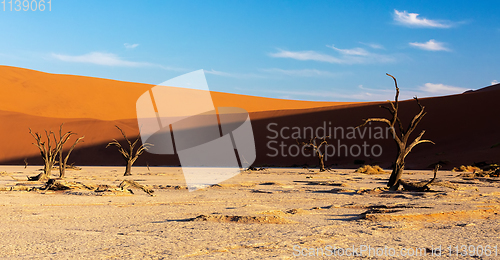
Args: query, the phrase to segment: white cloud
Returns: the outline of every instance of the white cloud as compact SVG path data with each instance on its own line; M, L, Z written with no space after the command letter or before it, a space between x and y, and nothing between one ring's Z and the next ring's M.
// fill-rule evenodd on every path
M335 50L344 55L364 56L366 56L370 55L370 53L369 52L362 48L357 47L359 48L347 49L343 49L337 48L333 45L329 46L328 45L326 46Z
M139 46L139 44L134 44L124 43L125 48L129 49L133 49Z
M269 68L267 69L259 69L259 73L234 73L219 71L213 69L209 70L203 70L207 74L216 75L218 76L236 78L272 78L285 76L298 77L336 77L347 74L343 72L335 73L333 72L314 69L305 69L289 70L277 68Z
M364 45L368 46L374 49L385 49L383 45L375 43L370 43L358 42Z
M310 60L324 62L340 64L356 64L379 63L383 63L394 62L395 58L390 55L384 55L380 54L372 53L362 48L342 49L338 48L333 45L328 45L326 46L338 52L341 56L334 56L326 54L319 53L315 51L293 51L279 50L278 52L269 54L271 57L282 58L290 58L298 60L306 61Z
M308 91L304 91L282 90L264 90L264 92L272 93L276 93L280 94L285 95L290 98L303 98L303 96L306 96L319 98L323 100L327 100L339 98L341 99L348 98L354 98L350 95L341 94L337 93L328 91L320 91L314 90Z
M386 93L370 92L361 92L350 94L343 93L339 92L327 91L321 91L313 90L309 91L271 90L265 90L265 92L272 93L277 93L286 96L290 98L302 99L305 97L310 97L316 100L328 101L339 100L343 100L350 101L354 100L363 101L384 101L388 99L391 95ZM392 99L394 96L392 93Z
M362 85L358 85L358 92L353 87L351 93L349 93L342 91L325 91L313 90L309 91L279 90L264 90L264 92L275 93L288 96L292 98L302 99L305 97L310 97L319 100L342 100L351 101L355 100L360 101L379 101L394 100L396 92L394 88L377 89L373 88L367 88ZM427 83L417 89L407 89L401 90L399 98L400 101L413 99L414 96L423 97L428 97L439 96L463 93L468 89L441 84Z
M401 12L397 10L394 10L394 19L398 24L410 27L417 27L440 28L448 28L452 27L452 23L448 21L444 21L432 20L424 18L418 18L419 14L415 13L409 13L406 11Z
M428 94L437 95L445 95L462 93L468 89L458 87L441 84L427 83L425 83L423 87L422 85L419 89L424 92Z
M233 75L231 74L226 72L218 71L212 69L210 70L204 70L204 73L209 74L221 76L231 77Z
M86 54L80 55L68 55L58 54L52 53L51 56L61 61L77 63L83 63L99 65L103 66L120 67L152 67L159 68L164 70L173 71L184 72L188 69L169 66L165 66L158 64L146 62L138 62L128 61L121 58L115 54L109 53L95 52L91 52Z
M499 81L495 80L494 79L491 83L491 85L495 85L499 83Z
M267 78L263 75L261 75L253 73L232 73L214 70L215 69L210 69L212 70L204 70L204 73L209 74L226 77L235 78Z
M334 63L344 63L344 61L335 57L329 55L323 54L313 51L299 51L297 52L281 50L279 52L270 54L271 57L284 58L290 58L298 60L306 61L309 60L325 62Z
M349 64L360 63L385 63L394 62L395 58L390 55L384 55L370 52L362 48L343 49L337 48L333 45L327 46L327 47L331 48L341 54L344 61Z
M344 73L335 73L333 72L314 69L308 69L288 70L276 68L272 68L270 69L262 69L261 71L268 73L276 74L280 74L288 76L305 77L335 77L339 76Z
M80 63L86 63L107 66L135 67L152 66L153 64L145 62L140 62L126 61L114 54L110 53L92 52L87 54L71 56L73 55L53 54L52 53L52 57L62 61Z
M423 43L414 42L410 42L409 45L411 46L425 50L432 51L451 51L450 49L446 48L444 43L435 41L436 40L432 39L427 42Z
M399 100L407 100L411 99L416 96L419 97L429 97L449 95L462 93L468 90L468 89L447 85L441 84L427 83L415 89L407 89L401 90ZM377 100L381 101L388 100L394 100L395 94L395 88L387 89L378 89L366 88L360 85L361 92L355 93L350 97L360 100L369 100L373 101Z

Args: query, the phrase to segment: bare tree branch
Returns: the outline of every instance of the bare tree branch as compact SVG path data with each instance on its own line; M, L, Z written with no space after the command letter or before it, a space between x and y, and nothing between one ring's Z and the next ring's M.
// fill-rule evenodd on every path
M61 124L59 131L59 139L54 132L45 130L44 129L46 141L42 141L42 136L38 133L33 133L31 127L29 130L30 135L34 138L36 143L33 143L39 150L42 158L44 162L44 169L43 173L33 177L28 177L28 180L39 180L49 178L52 168L57 161L58 158L60 169L60 177L63 178L64 176L64 171L67 159L69 155L76 145L83 137L79 138L72 147L65 160L63 160L63 147L64 145L74 133L70 131L63 134L62 129L63 124Z
M311 138L307 143L305 142L299 142L297 138L296 140L297 144L307 147L312 147L318 158L320 171L321 172L326 170L324 164L324 155L320 150L322 146L327 144L327 140L325 140L331 136L325 136L321 138L317 137ZM320 141L318 145L317 140Z
M147 143L145 143L138 147L134 155L134 150L140 138L139 137L133 142L130 141L123 130L119 127L115 125L115 126L121 133L124 138L128 144L128 148L124 148L120 143L120 142L115 139L111 142L107 144L106 149L110 146L116 146L119 152L127 163L126 168L124 175L126 176L131 175L131 168L134 163L141 154L149 147L154 145Z
M398 148L397 157L394 163L394 168L390 177L388 184L391 190L397 190L400 184L406 185L407 184L400 180L404 170L406 157L415 146L421 143L430 143L434 144L434 142L427 140L421 140L425 130L421 132L419 136L415 138L413 142L408 145L408 140L410 136L422 119L426 114L425 109L421 104L417 97L413 97L419 107L419 112L414 116L407 129L404 129L403 125L399 117L399 93L400 93L396 78L390 74L386 73L387 76L393 78L396 90L395 101L393 102L389 101L390 107L382 106L381 107L387 110L391 113L392 117L391 119L381 118L370 118L365 120L364 123L356 128L365 126L369 122L381 122L389 125L392 134ZM398 136L394 127L397 122L401 136L401 137Z

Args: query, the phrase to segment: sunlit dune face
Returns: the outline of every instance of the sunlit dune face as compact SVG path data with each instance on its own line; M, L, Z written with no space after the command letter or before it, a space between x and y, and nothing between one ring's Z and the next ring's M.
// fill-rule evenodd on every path
M103 120L136 119L136 101L145 92L154 87L153 85L79 76L52 74L25 69L5 66L0 66L0 110L16 112L47 117L60 118L90 118ZM241 95L217 92L210 92L215 107L241 107L250 113L263 111L278 110L301 109L351 104L346 102L317 102L276 99ZM198 98L205 95L203 90L198 90L170 87L173 96L189 96L195 103ZM177 116L188 112L179 99L168 99L168 106L179 107L184 107L183 110L174 110ZM163 100L156 100L159 105Z

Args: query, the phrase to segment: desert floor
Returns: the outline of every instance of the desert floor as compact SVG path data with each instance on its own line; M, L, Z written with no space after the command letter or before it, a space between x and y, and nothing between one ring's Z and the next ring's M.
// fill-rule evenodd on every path
M321 173L317 170L273 168L260 171L246 171L221 184L193 192L187 191L181 169L172 167L133 168L133 176L123 177L124 167L85 167L81 170L68 170L66 181L80 188L63 191L38 190L42 183L25 181L27 176L37 174L40 166L1 166L0 171L0 258L24 258L73 259L77 258L110 259L120 258L135 259L218 258L248 259L271 258L283 259L310 258L303 255L320 254L319 258L336 259L342 251L327 251L334 248L342 248L344 253L370 248L363 254L363 258L398 258L403 253L408 255L425 253L427 257L459 259L470 258L470 254L482 254L482 259L495 259L500 245L500 228L498 224L500 207L500 183L497 178L476 178L458 177L459 172L439 171L437 185L430 186L434 192L390 192L376 187L384 187L389 175L367 175L348 170L338 170ZM133 193L116 188L125 178L155 189L153 197L139 189L132 188ZM408 171L404 179L428 181L432 176L432 171Z

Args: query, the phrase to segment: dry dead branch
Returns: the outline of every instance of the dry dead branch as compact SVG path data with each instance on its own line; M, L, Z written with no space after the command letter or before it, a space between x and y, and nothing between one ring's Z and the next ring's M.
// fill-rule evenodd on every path
M65 133L63 136L62 132L62 128L63 124L61 124L59 132L59 142L61 142L61 146L59 152L59 166L60 178L64 178L67 166L67 162L71 153L75 147L85 136L84 136L77 138L71 147L68 151L67 155L65 156L63 160L63 148L64 144L68 141L71 136L72 135L77 133L70 132L72 131Z
M43 138L41 134L32 132L31 128L29 128L29 132L33 137L37 143L32 143L37 146L40 151L44 164L43 172L36 176L28 177L28 181L33 181L44 180L50 178L52 168L56 162L59 162L60 168L60 178L64 178L64 174L65 166L71 152L77 144L83 137L78 138L73 145L67 155L66 158L62 159L64 145L74 133L70 131L62 134L62 125L61 123L58 139L54 132L45 130L45 141L41 139ZM27 167L27 162L25 159L25 163Z
M28 178L29 181L34 181L48 179L50 176L52 168L56 161L56 159L59 149L57 143L52 144L53 140L51 140L51 135L55 140L55 136L53 132L49 132L45 130L46 141L42 141L42 135L38 133L33 133L30 127L29 132L33 137L37 143L32 143L37 146L40 151L44 164L43 172L35 176L29 177Z
M426 131L424 130L409 144L408 144L410 136L425 115L425 107L421 105L417 97L414 98L420 110L413 118L409 126L405 129L399 117L399 90L396 78L388 73L386 75L390 76L394 81L396 90L395 101L388 101L390 106L380 106L389 111L392 116L392 119L380 118L372 118L366 119L364 123L356 128L362 127L371 122L382 122L388 125L395 141L397 145L397 157L394 163L394 167L387 185L392 190L396 190L399 188L400 180L404 170L406 157L416 145L427 142L434 144L434 142L427 140L423 140L422 137ZM396 129L397 126L398 132Z
M123 130L119 127L115 125L115 126L121 133L124 138L128 144L128 147L125 148L115 139L111 142L107 144L106 148L113 145L117 147L119 151L126 163L126 167L125 171L124 176L131 176L131 168L134 163L141 154L150 146L153 144L145 143L140 145L134 153L134 149L140 139L139 136L133 143L129 140Z
M320 151L322 146L327 144L327 143L326 139L330 136L326 136L321 138L317 137L312 138L307 142L299 142L297 138L296 140L297 144L307 147L312 148L318 159L319 163L320 172L326 171L324 163L324 153Z
M140 189L147 193L148 195L153 196L154 190L147 187L148 186L142 185L132 180L124 180L124 181L120 183L119 188L123 189L127 189L130 187Z
M429 191L430 189L430 187L429 186L435 181L437 174L438 171L441 166L439 164L435 166L434 171L434 175L432 179L426 183L424 182L413 183L401 180L401 178L398 182L402 185L404 190L409 191Z

